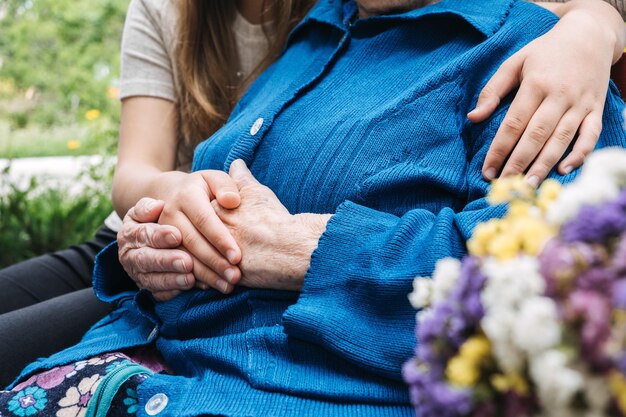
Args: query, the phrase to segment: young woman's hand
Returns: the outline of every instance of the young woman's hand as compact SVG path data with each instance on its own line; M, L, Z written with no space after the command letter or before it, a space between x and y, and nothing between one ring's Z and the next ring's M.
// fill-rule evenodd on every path
M491 115L498 105L501 99L519 85L519 89L491 145L483 167L483 176L490 181L499 174L504 176L522 173L528 168L526 179L531 184L537 186L561 158L577 134L577 139L569 155L559 164L558 171L562 174L567 174L582 164L585 158L594 148L601 131L602 114L607 91L611 65L615 58L615 43L623 44L623 35L618 39L612 26L599 21L598 16L581 10L573 10L563 16L551 31L530 43L507 60L485 86L481 93L476 108L467 115L471 122L481 122Z
M167 173L169 178L175 175L179 178L171 183L172 192L164 199L165 203L158 223L173 226L180 231L182 238L182 246L193 258L193 272L198 287L205 289L211 287L225 293L230 292L242 275L237 265L241 259L241 250L232 235L216 214L210 202L214 200L226 209L236 209L240 203L240 196L236 185L232 178L224 172L215 170L205 170L188 174L175 172Z

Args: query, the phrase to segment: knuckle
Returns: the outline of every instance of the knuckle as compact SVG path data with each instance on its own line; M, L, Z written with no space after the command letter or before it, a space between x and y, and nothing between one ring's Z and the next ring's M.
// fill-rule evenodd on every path
M502 161L508 156L508 152L506 148L504 146L496 145L489 150L489 154L491 154L492 158L496 159L497 160Z
M521 133L526 125L519 115L511 115L507 114L504 119L502 123L503 127L508 131L516 133Z
M565 97L569 95L572 91L572 87L566 83L565 83L561 81L561 82L556 83L555 87L555 91L558 97Z
M484 100L492 97L496 95L495 87L489 82L484 86L479 95L479 100Z
M146 274L142 272L138 272L140 273L136 273L132 278L140 288L149 288L149 285L147 285L150 281L147 274Z
M576 132L575 128L571 127L572 126L568 126L557 129L553 136L561 145L567 146L572 140Z
M527 166L526 162L520 159L516 158L511 158L507 163L507 167L509 171L510 172L514 174L522 173L525 169Z
M598 139L601 133L602 129L602 123L600 120L599 122L591 123L589 127L588 128L588 132L589 136L596 140Z
M529 130L527 134L527 138L532 145L536 147L540 147L544 144L548 137L548 131L546 127L541 125L538 125Z
M559 156L547 155L536 161L533 167L533 171L538 172L540 176L544 176L559 162Z
M134 255L134 259L132 261L135 265L136 268L143 272L147 272L148 271L147 264L148 261L147 256L145 252L141 250L136 250Z
M193 247L197 245L198 239L197 234L192 231L186 231L185 233L184 231L182 238L183 242L183 246L188 247Z
M211 222L212 213L206 212L208 211L205 211L198 213L194 216L194 220L193 222L197 227L197 228L201 229L205 228L209 226Z

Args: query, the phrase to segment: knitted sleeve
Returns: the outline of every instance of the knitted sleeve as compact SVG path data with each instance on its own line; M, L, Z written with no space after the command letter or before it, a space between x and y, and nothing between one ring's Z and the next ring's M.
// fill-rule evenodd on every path
M458 192L468 194L468 204L457 210L446 208L437 213L418 208L409 211L400 217L348 201L339 206L321 238L312 259L299 300L286 311L283 317L283 324L288 335L319 345L369 371L392 378L400 378L400 367L411 355L416 342L414 334L415 314L407 299L415 276L430 276L437 260L450 256L459 258L465 254L465 243L477 223L503 214L503 206L489 206L485 197L488 187L481 177L481 167L488 148L507 109L503 106L490 121L482 126L472 127L468 149L467 184L465 189ZM625 134L621 125L621 113L623 105L613 85L607 101L604 117L604 129L600 139L600 147L623 144ZM576 175L576 171L567 177L558 178L566 181ZM392 195L401 191L390 192L383 189L380 193Z

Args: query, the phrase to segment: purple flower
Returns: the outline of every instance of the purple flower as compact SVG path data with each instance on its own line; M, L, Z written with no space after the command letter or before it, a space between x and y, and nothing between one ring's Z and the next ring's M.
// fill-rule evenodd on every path
M472 257L468 257L463 260L457 285L446 300L436 304L424 319L419 323L416 334L417 338L420 342L416 352L418 359L432 365L436 362L445 363L458 349L469 336L475 332L480 320L484 315L484 310L480 298L480 293L484 285L485 277L480 270L480 265L478 259Z
M613 251L612 267L617 273L622 274L626 274L626 234L622 234L620 238L619 242L616 246L614 252Z
M614 365L619 372L625 375L626 375L626 352L621 352L614 360Z
M621 200L608 203L602 206L583 206L575 219L567 223L562 227L561 236L566 242L583 241L593 243L598 243L603 242L608 238L617 236L626 230L626 212Z
M458 389L451 386L442 381L440 376L426 369L420 369L415 361L411 360L403 365L403 375L405 379L410 385L409 389L411 401L415 408L418 416L423 417L459 417L468 415L472 409L471 391Z
M588 268L598 265L602 265L607 256L605 252L600 248L581 242L565 242L557 238L548 242L539 256L540 268L541 275L545 278L546 284L546 295L552 297L556 297L560 294L568 292L573 285L575 278Z
M612 294L613 306L618 309L626 309L626 279L622 279L615 282L614 281Z
M589 364L597 370L605 370L611 364L605 353L605 345L611 333L611 304L608 298L595 291L585 290L576 290L570 294L568 305L567 304L565 320L571 324L580 323L580 331L579 338L582 358Z
M613 271L606 268L594 267L582 273L576 280L576 287L582 290L592 290L610 296L613 289L613 284L616 279L616 275Z

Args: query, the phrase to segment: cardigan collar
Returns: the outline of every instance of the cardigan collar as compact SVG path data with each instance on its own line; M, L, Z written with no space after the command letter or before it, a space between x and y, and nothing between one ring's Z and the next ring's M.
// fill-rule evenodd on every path
M380 20L394 19L407 20L418 20L426 16L455 16L464 20L485 36L489 37L499 30L503 24L515 0L443 0L428 6L418 8L402 14L378 16L370 18ZM345 31L348 19L343 13L351 8L345 7L346 0L319 0L318 2L299 26L312 20L334 26ZM355 0L347 0L351 2Z

